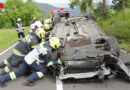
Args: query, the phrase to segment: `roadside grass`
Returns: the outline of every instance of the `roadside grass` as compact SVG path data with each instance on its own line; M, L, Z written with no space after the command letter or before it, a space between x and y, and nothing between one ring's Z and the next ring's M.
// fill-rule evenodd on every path
M0 31L0 52L1 52L8 48L12 45L16 43L18 40L17 32L14 30L11 30L7 31ZM30 30L31 29L28 28L24 29L25 36L26 35L27 35Z
M97 22L102 28L107 35L111 35L116 37L119 43L119 46L124 49L128 51L129 53L130 51L130 9L126 9L125 14L125 20L123 20L123 16L122 12L119 12L111 17L112 18L109 18L106 20L97 21Z
M120 47L128 52L130 52L130 42L128 42L121 40L123 41L119 41L119 42L123 42L119 44Z

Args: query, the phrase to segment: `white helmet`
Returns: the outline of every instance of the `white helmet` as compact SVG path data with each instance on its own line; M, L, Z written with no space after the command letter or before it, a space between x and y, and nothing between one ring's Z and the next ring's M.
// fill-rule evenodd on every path
M43 24L39 21L36 21L36 22L30 25L31 29L42 28Z
M49 24L49 19L45 19L44 22L44 24Z
M37 36L40 38L41 38L45 37L46 33L42 28L37 28L36 31Z
M21 21L21 18L18 18L17 20L18 22Z
M31 29L35 29L35 24L32 24L30 25Z
M33 20L36 20L36 17L33 17Z
M50 25L52 22L52 20L50 19L48 19Z
M34 23L35 27L40 28L44 25L39 21L37 21Z

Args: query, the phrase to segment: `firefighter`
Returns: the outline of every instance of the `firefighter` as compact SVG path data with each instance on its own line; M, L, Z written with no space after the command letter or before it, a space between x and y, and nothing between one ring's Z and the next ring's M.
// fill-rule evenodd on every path
M31 23L32 24L33 24L37 21L36 17L33 17L33 19Z
M25 81L25 85L30 86L31 86L35 85L35 81L39 79L43 78L46 72L46 67L48 67L55 64L61 64L61 62L62 61L58 60L51 62L50 60L51 56L51 52L58 49L59 48L61 44L59 38L53 37L51 38L50 38L48 42L44 43L42 43L37 47L31 51L31 52L26 55L23 62L20 66L20 68L16 71L10 72L10 73L0 77L0 83L1 87L4 87L8 85L5 83L11 80L13 80L27 73L28 71L33 70L34 72L28 77L26 83Z
M37 28L42 28L43 24L39 21L35 21L35 22L30 25L30 26L32 30L31 32L35 32Z
M25 37L24 33L24 29L22 27L21 19L19 18L18 17L16 25L18 36L19 41L20 41L20 37L21 35L23 39Z
M49 24L49 22L50 24L49 19L45 19L44 22L44 24Z
M47 24L49 25L50 29L49 28L50 32L54 27L54 25L51 19L47 19L45 20L44 21L44 25Z
M44 29L46 33L46 37L44 38L46 42L47 41L49 40L49 37L51 33L50 26L48 24L44 24L43 26L43 30Z
M43 28L46 32L51 31L50 26L48 24L44 24L43 27Z
M8 59L6 59L1 63L0 64L0 68L4 68L3 69L1 72L1 74L5 74L6 73L11 72L12 68L13 67L17 67L23 60L25 55L27 54L39 44L43 41L43 39L45 36L45 32L41 27L39 30L39 27L36 31L36 33L33 32L31 33L19 42L18 43L13 50L12 54L11 55Z

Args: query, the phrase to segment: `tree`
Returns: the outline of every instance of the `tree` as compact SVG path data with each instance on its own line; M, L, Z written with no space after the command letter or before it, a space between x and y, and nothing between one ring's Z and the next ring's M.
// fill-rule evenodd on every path
M115 5L113 5L114 10L119 11L121 11L122 9L123 13L123 18L125 21L125 8L130 8L130 0L114 0L111 2Z
M106 4L106 0L103 0L103 9L102 7L103 13L102 12L103 16L103 19L106 19L106 8L107 10Z
M95 18L98 20L101 20L102 18L102 13L103 9L102 11L103 5L103 4L104 3L100 2L96 4L96 8L93 10Z
M124 0L121 1L123 1L122 5L123 11L123 18L125 21L125 4Z
M103 2L99 2L94 5L97 7L94 8L93 13L93 14L96 19L96 20L101 21L99 20L104 19L111 17L112 13L110 9L108 8L106 8L105 13L105 18L103 16L103 6L104 8Z
M80 7L80 11L85 15L87 11L85 10L88 8L92 8L93 7L92 2L94 0L69 0L71 1L70 6L72 9L76 6L79 6Z
M40 19L42 18L42 14L39 7L36 3L32 2L32 0L27 0L26 4L25 2L24 4L23 0L6 0L5 7L6 11L7 10L4 14L4 15L0 17L0 28L6 28L15 27L16 23L18 18L21 18L22 20L23 25L26 26L30 25L33 18L34 17L38 17L36 18Z
M69 0L71 1L70 6L72 9L76 6L79 6L80 7L80 11L84 14L86 14L87 10L86 12L86 8L93 9L93 0ZM105 20L106 16L106 11L107 9L106 4L106 0L103 0L102 14L102 15Z
M122 5L124 1L124 4L125 8L130 8L130 0L112 0L113 5L113 9L119 11L123 10L122 9L122 6L124 5Z

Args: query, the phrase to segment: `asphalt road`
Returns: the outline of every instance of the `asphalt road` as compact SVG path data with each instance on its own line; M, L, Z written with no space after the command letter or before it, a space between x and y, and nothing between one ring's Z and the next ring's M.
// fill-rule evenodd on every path
M24 86L24 82L26 81L27 76L22 76L24 77L19 78L16 80L9 82L8 81L8 86L6 88L2 88L2 89L0 87L0 90L129 90L130 90L130 83L129 83L125 81L120 79L114 78L110 80L106 80L103 82L92 82L76 83L62 83L62 81L59 85L58 81L56 84L56 79L54 78L49 74L48 74L41 80L37 81L37 85L32 87L30 87ZM0 62L4 59L8 57L11 54L12 48L11 48L1 55L0 56ZM123 61L123 62L130 61L130 55L126 54L122 52L121 51L120 59L124 60Z

